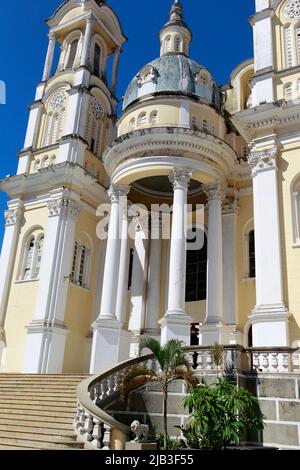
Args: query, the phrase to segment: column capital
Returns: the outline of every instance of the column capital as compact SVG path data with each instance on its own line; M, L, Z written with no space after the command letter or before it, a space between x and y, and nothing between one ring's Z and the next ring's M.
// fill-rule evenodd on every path
M277 146L272 148L259 151L252 151L248 157L248 163L252 171L252 176L255 177L259 173L266 171L275 170L277 169L278 150Z
M75 202L71 200L64 198L60 198L62 199L56 199L48 201L47 206L48 206L49 214L49 218L61 216L73 218L77 217L80 211L80 205Z
M86 18L87 23L92 24L96 22L96 18L95 17L91 12Z
M12 226L19 224L23 221L24 213L24 207L16 207L18 208L13 208L6 211L5 214L5 218L6 222L5 226L7 227Z
M56 40L56 36L55 32L50 30L48 33L49 42L50 41L54 41Z
M233 188L228 188L225 192L225 200L224 198L222 210L223 215L236 214L237 214L239 207L239 191Z
M119 202L120 197L126 197L128 194L130 190L130 188L129 186L117 185L113 185L115 184L111 185L107 192L108 195L111 200L112 203Z
M208 199L208 203L210 203L216 201L223 201L225 197L226 193L224 187L220 184L216 183L218 184L212 184L204 185L203 188L203 192L207 195Z
M171 173L169 177L169 179L173 186L174 190L177 189L188 189L192 175L192 171L182 168L174 168Z

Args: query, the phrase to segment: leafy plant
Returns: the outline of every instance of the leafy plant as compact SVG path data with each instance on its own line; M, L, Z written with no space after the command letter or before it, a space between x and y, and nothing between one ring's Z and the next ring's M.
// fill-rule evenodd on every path
M263 416L260 410L257 398L244 388L237 388L236 383L226 379L219 379L218 383L208 386L201 386L192 390L184 401L184 405L188 408L191 416L190 424L184 432L187 439L197 449L197 441L199 447L206 449L213 449L217 450L224 449L231 444L238 444L240 439L240 433L246 429L250 429L258 431L264 429Z
M162 386L163 408L164 421L163 444L164 449L168 450L170 445L170 441L168 437L167 414L167 405L169 389L170 384L178 380L183 380L193 387L197 386L198 382L190 368L180 341L176 340L170 340L163 348L156 339L146 337L141 339L140 346L141 351L146 348L152 352L159 365L159 369L157 372L146 367L138 366L132 369L123 379L121 386L121 399L126 400L130 392L151 383L157 383Z
M219 379L219 368L222 366L224 357L224 350L223 346L222 346L217 343L216 342L214 346L212 349L212 358L213 362L216 366L217 370L217 376Z

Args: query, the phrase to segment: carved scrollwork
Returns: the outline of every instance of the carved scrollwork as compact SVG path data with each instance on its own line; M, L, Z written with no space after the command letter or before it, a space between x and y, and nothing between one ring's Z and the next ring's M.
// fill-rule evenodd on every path
M5 212L6 226L12 226L22 222L23 218L23 214L24 212L22 208L14 208L16 209L12 209Z
M75 218L79 214L80 208L78 204L73 201L66 199L62 198L64 199L57 199L49 201L47 205L48 207L49 213L49 217L65 216L66 217Z
M252 151L248 157L248 161L249 165L252 170L252 175L255 176L260 172L269 170L276 169L278 150L277 152L277 148L274 148L261 151Z

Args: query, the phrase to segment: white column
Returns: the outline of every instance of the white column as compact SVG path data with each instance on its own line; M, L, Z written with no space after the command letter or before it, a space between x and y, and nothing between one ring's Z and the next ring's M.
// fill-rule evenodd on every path
M113 185L109 189L108 194L111 200L111 208L104 273L103 280L101 305L100 314L93 326L94 331L92 348L90 372L95 373L112 367L129 356L129 343L128 334L122 328L122 324L116 317L116 307L119 272L119 267L121 248L121 228L123 207L126 206L126 198L129 191L128 187Z
M145 329L145 335L150 336L159 336L160 334L159 324L160 312L161 290L161 269L162 241L160 235L160 221L156 220L157 227L154 226L155 223L152 218L151 230L150 253L149 259L148 280L147 303Z
M257 12L251 19L251 23L253 28L254 48L254 59L255 75L253 80L252 99L252 106L257 106L263 103L273 102L275 98L274 95L273 75L274 61L274 43L275 27L273 23L274 21L274 10L268 7L268 1L261 1L257 3Z
M253 346L264 347L272 346L276 347L289 345L289 330L288 319L289 315L286 306L284 305L282 275L281 243L278 188L277 147L262 151L253 151L249 157L249 164L252 169L253 182L254 216L256 263L256 306L250 317L253 327Z
M64 353L66 338L68 332L64 323L67 298L74 246L76 221L79 211L78 203L70 199L68 193L64 191L53 191L52 197L48 203L49 217L41 268L39 289L34 320L27 327L28 332L23 373L61 373L63 368Z
M223 193L220 185L206 186L205 191L208 197L208 262L207 285L207 306L206 319L205 323L219 323L223 321L223 261L222 238L222 203Z
M132 275L131 294L131 309L128 329L131 331L132 335L131 342L130 357L136 357L139 353L139 342L140 336L145 326L146 291L147 275L148 267L149 238L148 234L142 226L139 223L136 228Z
M87 19L86 24L86 28L84 37L83 48L82 52L81 63L80 65L83 67L87 67L89 62L89 55L94 24L94 20L93 16L89 16Z
M237 245L236 247L237 238L236 234L237 230L237 222L238 204L237 195L233 193L232 198L228 198L224 201L222 214L223 250L223 319L225 324L230 325L237 325L237 304L236 261L237 257L236 253Z
M8 203L8 211L5 212L6 223L4 237L2 246L0 266L0 364L3 349L5 346L5 336L4 332L5 324L5 320L12 279L20 233L21 225L24 219L24 209L22 200L13 200Z
M208 198L208 248L207 271L207 296L206 319L200 330L200 344L205 345L212 345L216 342L223 343L223 281L223 258L222 235L222 201L224 194L220 184L212 184L203 188Z
M161 321L161 340L162 344L166 344L171 338L177 338L183 341L186 345L190 345L190 327L192 320L185 312L186 271L186 240L187 218L187 197L189 184L192 174L190 171L183 169L174 169L170 177L174 189L173 212L170 255L169 278L168 309L165 316Z
M52 67L56 40L54 32L50 32L49 35L49 42L48 47L45 64L43 74L42 81L44 82L49 80L51 72Z
M123 207L122 228L121 244L120 253L119 270L118 285L116 305L116 316L119 321L124 324L126 320L127 306L128 283L129 263L129 254L128 231L128 219L127 208Z
M112 72L111 79L111 83L110 90L113 96L116 96L117 88L118 73L120 58L122 52L122 48L121 47L117 47L115 50L113 58Z

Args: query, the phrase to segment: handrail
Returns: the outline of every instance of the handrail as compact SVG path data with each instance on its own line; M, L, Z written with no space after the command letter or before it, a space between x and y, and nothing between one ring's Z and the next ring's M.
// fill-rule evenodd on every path
M136 365L141 363L155 371L158 366L152 353L127 360L110 369L86 379L77 386L78 407L74 425L78 440L85 442L87 447L105 450L123 450L130 433L130 428L107 413L103 408L119 398L120 387L123 377ZM239 345L223 346L223 359L220 368L226 370L237 370L249 373L253 372L266 373L276 373L299 372L299 360L300 350L296 348L285 347L273 348L245 348ZM215 373L213 357L213 347L205 346L193 346L183 348L187 354L189 363L196 373L203 371L207 373Z

